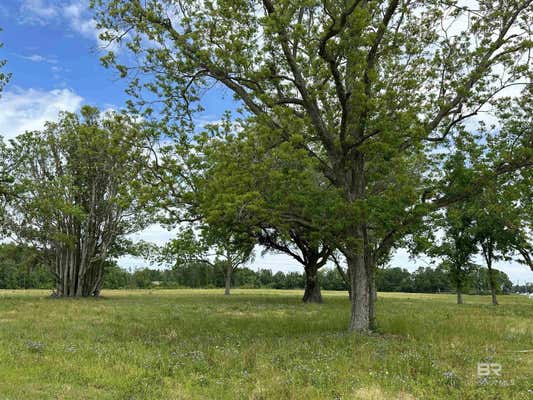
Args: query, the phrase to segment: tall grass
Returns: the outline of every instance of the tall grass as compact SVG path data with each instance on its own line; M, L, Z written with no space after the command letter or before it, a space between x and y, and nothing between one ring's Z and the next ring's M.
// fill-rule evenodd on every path
M0 399L533 399L533 301L520 296L501 296L501 306L489 306L489 297L466 296L464 306L456 306L453 295L380 294L378 302L378 332L368 336L347 333L349 302L345 293L326 292L324 305L303 305L298 291L236 290L228 298L219 290L156 290L152 291L106 291L101 299L62 300L49 298L44 291L0 291ZM477 377L478 362L499 363L502 367L501 376Z

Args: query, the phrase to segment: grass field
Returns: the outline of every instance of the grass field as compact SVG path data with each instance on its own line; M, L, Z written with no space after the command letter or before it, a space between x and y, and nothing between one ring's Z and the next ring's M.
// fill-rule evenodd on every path
M237 290L227 299L220 290L155 290L151 291L105 291L101 299L61 300L49 298L46 291L0 291L0 399L352 399L533 399L533 301L521 296L501 296L499 307L490 307L488 297L465 296L466 305L456 306L452 295L393 294L380 293L377 305L379 332L368 337L347 333L349 305L345 292L324 292L324 305L305 305L300 302L301 293L296 291ZM501 363L501 376L477 377L478 362Z

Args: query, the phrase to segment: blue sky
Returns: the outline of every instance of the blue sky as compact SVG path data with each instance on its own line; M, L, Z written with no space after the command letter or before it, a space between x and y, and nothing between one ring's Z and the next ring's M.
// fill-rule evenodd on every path
M124 93L125 83L119 79L114 71L105 69L100 65L99 56L104 50L98 39L98 33L90 12L87 7L88 0L1 0L0 5L0 41L5 45L0 51L0 59L8 59L7 70L13 74L11 81L5 89L0 100L0 135L9 138L28 130L41 128L45 121L56 119L59 111L77 111L82 104L94 105L103 108L121 108L127 98ZM235 107L228 92L220 88L205 95L203 101L206 110L199 118L204 121L217 120L225 109ZM301 266L285 255L268 255L262 258L258 252L253 268L270 268L275 271L301 270ZM533 281L533 272L524 266L513 263L502 263L497 266L506 272L514 282ZM134 236L161 244L173 235L159 226L153 227ZM421 258L415 262L409 259L405 251L399 250L392 261L392 265L414 270L417 266L427 266L429 260ZM126 267L146 266L146 261L132 258L124 258L119 262Z
M37 89L41 91L66 90L83 98L83 102L97 105L103 107L122 104L125 99L123 92L124 83L116 78L112 71L107 71L100 66L97 54L101 46L97 40L97 33L90 15L85 7L86 1L68 2L51 2L43 0L9 0L0 4L0 26L4 29L0 36L4 44L3 54L9 61L9 69L13 74L13 78L8 89Z

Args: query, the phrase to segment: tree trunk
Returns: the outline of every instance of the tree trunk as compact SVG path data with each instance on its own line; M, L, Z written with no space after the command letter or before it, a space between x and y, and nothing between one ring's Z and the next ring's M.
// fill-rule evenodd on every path
M367 273L369 281L369 291L370 295L369 302L369 314L370 328L371 330L375 329L375 305L377 298L377 292L375 283L374 272L374 265L370 263L367 267Z
M315 265L310 265L305 268L305 279L306 277L305 285L305 289L303 298L303 302L308 303L322 303L323 301L321 294L321 291L318 279L318 267Z
M368 242L368 238L366 230L364 232L364 241L365 265L367 274L369 289L369 321L371 330L375 329L375 303L377 298L377 294L375 280L375 266L376 268L375 255L371 250L370 246Z
M488 273L488 277L491 294L492 300L492 304L496 306L498 303L496 295L496 286L494 272L492 268L493 250L492 244L490 241L483 249L483 254L487 265Z
M81 297L98 296L103 282L103 266L101 262L96 262L88 266L84 269L78 256L77 249L64 246L57 251L54 276L55 275L57 280L56 285L56 291L55 295L58 297Z
M334 254L332 258L334 262L338 271L341 276L347 287L349 299L350 301L352 298L352 291L351 286L350 271L348 267L346 274L344 271L341 266L339 261L338 260Z
M371 287L364 255L362 254L350 254L347 259L350 272L352 292L351 307L351 319L349 329L358 332L368 332L371 327L370 323L371 301Z
M463 304L462 291L463 290L459 287L457 287L457 304Z
M228 296L230 295L231 283L232 274L233 270L233 266L229 262L227 266L226 268L225 281L225 290L224 295Z
M492 300L492 304L496 306L498 303L496 293L496 286L494 276L494 271L493 271L491 263L488 263L487 266L488 268L489 282L491 293Z

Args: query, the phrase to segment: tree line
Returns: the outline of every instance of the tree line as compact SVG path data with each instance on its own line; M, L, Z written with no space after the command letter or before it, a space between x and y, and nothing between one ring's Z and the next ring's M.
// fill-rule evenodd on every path
M160 270L146 268L130 272L116 266L109 270L104 287L112 289L141 288L224 288L226 281L224 271L205 265L184 265L174 269ZM430 293L452 293L455 289L446 270L439 268L421 267L412 272L398 267L379 269L376 276L376 287L378 291L389 292ZM274 273L269 269L260 269L256 271L248 268L240 268L232 277L232 287L251 289L265 288L270 289L305 289L305 274L297 271L289 272L278 271ZM483 295L491 294L488 270L479 268L472 272L465 283L465 293ZM318 272L318 281L322 290L348 291L348 285L336 268L325 268ZM513 285L506 274L501 271L496 270L496 294L507 294L524 289Z
M223 288L226 284L226 278L223 266L215 266L206 263L184 264L172 269L161 269L141 268L134 271L119 267L115 262L107 262L104 267L104 278L103 288L110 289L185 288ZM0 289L52 289L56 281L47 266L39 262L39 257L34 249L13 244L1 244L0 249ZM448 271L442 267L433 268L421 267L412 272L398 267L378 269L376 277L376 290L387 292L446 293L455 291ZM296 271L288 272L279 271L275 272L266 268L255 271L249 268L244 267L239 269L232 276L232 286L237 288L304 289L306 285L306 278L304 273ZM477 268L471 272L464 286L468 294L491 294L488 270L483 268ZM318 281L322 290L331 290L348 291L349 286L337 268L326 268L319 271ZM496 289L498 294L507 294L513 292L533 292L531 284L513 286L505 273L496 270Z

